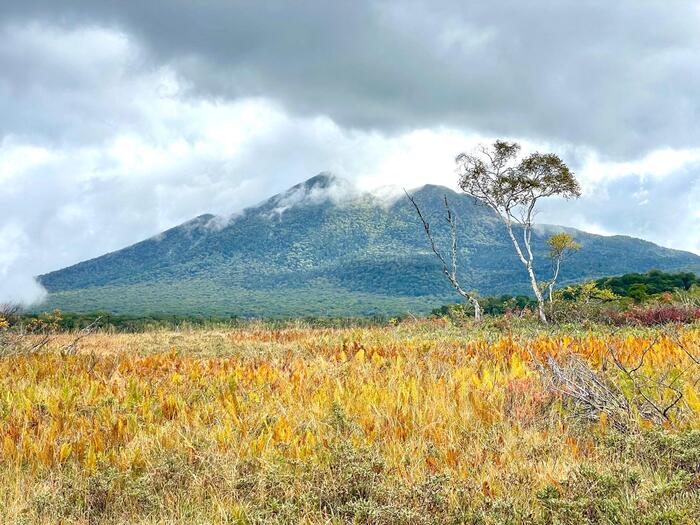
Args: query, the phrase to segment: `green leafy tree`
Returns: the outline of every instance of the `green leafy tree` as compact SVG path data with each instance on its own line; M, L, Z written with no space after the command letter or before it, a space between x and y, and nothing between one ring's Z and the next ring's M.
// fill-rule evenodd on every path
M558 279L562 263L565 257L580 250L581 245L575 241L571 235L562 232L552 235L546 242L550 249L549 255L552 263L552 278L547 284L549 299L552 305L554 287Z
M635 301L635 302L640 303L647 299L648 295L647 290L647 284L636 283L638 284L633 284L629 287L627 295Z
M461 153L456 159L459 171L459 185L463 192L495 211L505 226L519 259L527 271L534 294L538 302L538 314L541 322L547 323L542 288L536 277L532 244L533 223L537 205L542 198L558 196L568 199L580 197L580 187L574 175L563 161L555 154L534 153L520 160L520 147L518 143L498 140L490 147L482 146L473 154Z

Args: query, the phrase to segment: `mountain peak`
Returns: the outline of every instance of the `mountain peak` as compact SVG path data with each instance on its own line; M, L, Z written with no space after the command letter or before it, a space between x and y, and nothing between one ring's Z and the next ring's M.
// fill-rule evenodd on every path
M399 200L372 198L375 194L363 193L350 182L329 173L321 173L229 220L204 216L167 231L160 237L39 277L49 294L43 309L59 308L65 311L103 310L120 313L197 313L208 315L281 316L322 315L352 316L382 313L393 315L409 310L422 313L456 298L448 284L440 277L441 269L430 251L415 211L399 192L388 192ZM458 243L461 259L460 268L462 285L486 295L527 292L529 284L502 225L487 207L477 206L466 196L441 186L427 185L412 192L425 213L434 223L438 242L444 242L450 230L444 226L444 194L458 219ZM561 278L564 283L656 268L675 271L700 269L700 256L669 250L636 239L600 237L576 231L575 236L584 249L568 261ZM533 248L542 272L537 278L547 279L548 231L536 230L533 234Z
M306 180L305 182L301 183L301 186L308 190L316 188L325 189L335 184L344 180L338 177L330 172L322 172Z
M329 172L322 172L269 199L261 208L267 211L271 210L277 213L281 213L292 207L303 204L318 204L329 200L335 203L355 194L356 190L352 183L348 180L337 176Z
M462 199L466 197L458 193L452 189L445 186L432 184L425 184L408 192L418 199L433 201L438 199L441 203L445 196L451 201L457 199Z
M330 172L324 171L302 182L296 184L283 192L271 198L277 201L288 198L293 195L296 200L301 196L314 195L321 194L333 187L341 186L345 188L353 186L348 180L337 176Z
M416 193L424 192L433 193L446 193L449 195L453 195L457 193L454 190L446 186L433 184L426 184L422 186L413 191Z

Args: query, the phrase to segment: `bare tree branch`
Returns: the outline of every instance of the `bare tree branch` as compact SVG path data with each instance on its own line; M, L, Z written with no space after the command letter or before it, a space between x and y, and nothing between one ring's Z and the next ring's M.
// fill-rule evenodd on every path
M451 235L451 264L449 264L438 248L432 234L429 222L426 220L414 197L404 189L404 192L416 211L417 214L422 223L426 235L428 239L433 252L442 265L442 271L456 292L473 306L475 313L475 321L480 322L482 318L481 309L475 294L464 290L459 283L457 275L457 259L458 255L457 242L457 230L456 219L451 209L446 194L444 197L444 204Z

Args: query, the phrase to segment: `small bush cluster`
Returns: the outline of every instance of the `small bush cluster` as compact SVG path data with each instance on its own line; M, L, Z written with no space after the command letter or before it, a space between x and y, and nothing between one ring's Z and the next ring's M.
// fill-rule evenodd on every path
M670 323L685 324L692 323L700 319L700 307L692 307L680 305L668 304L657 304L655 305L634 307L623 311L610 311L609 316L611 323L617 325L628 325L651 326L661 325Z

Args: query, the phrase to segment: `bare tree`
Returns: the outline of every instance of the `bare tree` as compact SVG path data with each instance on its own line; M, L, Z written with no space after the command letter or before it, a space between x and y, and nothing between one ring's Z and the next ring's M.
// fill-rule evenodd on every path
M562 160L555 154L534 153L519 161L520 144L497 140L492 147L481 146L475 154L462 153L456 157L459 173L459 185L463 192L494 210L505 226L519 259L527 270L532 289L538 302L538 315L543 324L547 322L542 290L536 278L532 248L532 238L533 222L538 201L543 198L554 196L560 196L568 199L580 196L580 187L573 174ZM522 240L517 240L515 226L522 227Z
M550 355L546 363L541 362L531 353L532 362L539 371L549 389L570 398L579 408L578 416L593 422L604 413L615 428L628 433L637 427L640 417L653 424L674 427L674 414L693 415L684 402L685 396L684 383L693 384L700 361L700 345L690 340L683 340L678 331L678 325L663 329L647 344L638 357L631 361L624 349L624 341L616 337L617 331L608 336L605 343L610 360L604 360L601 370L592 370L591 365L574 352L561 352L562 359L556 359ZM652 355L662 347L664 338L673 343L689 358L689 362L662 371L656 370L650 371L648 367ZM613 366L606 367L611 362Z
M0 303L0 317L9 320L18 316L21 311L21 307L17 304L11 303Z
M56 345L56 334L62 330L60 325L62 318L60 311L56 310L51 313L45 313L38 316L23 320L21 316L21 308L17 305L0 305L0 358L13 356L33 354L49 350L55 345L62 358L77 353L80 341L96 331L99 327L102 317L98 316L95 320L74 334L73 338L66 344L60 347Z
M547 283L550 306L553 302L553 293L554 287L558 279L562 262L564 258L580 249L581 245L575 241L571 235L562 232L553 235L546 241L550 249L550 257L552 264L552 277Z
M480 322L482 319L482 314L476 293L465 291L461 286L458 280L457 273L458 254L457 241L457 230L456 219L451 209L446 194L443 200L446 212L446 219L450 228L451 237L450 252L450 260L449 265L446 259L438 248L431 231L429 222L425 218L413 196L404 190L407 197L414 207L422 223L433 252L441 263L443 272L452 286L459 295L471 304L474 309L475 322Z

